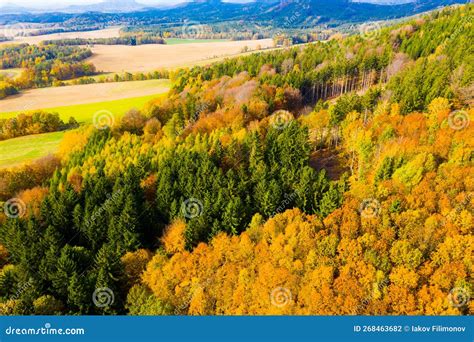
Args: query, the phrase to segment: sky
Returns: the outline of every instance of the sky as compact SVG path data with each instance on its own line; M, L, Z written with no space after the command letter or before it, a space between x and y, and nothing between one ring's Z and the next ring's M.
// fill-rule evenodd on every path
M59 7L65 7L69 5L83 5L103 2L103 0L0 0L0 7L7 4L12 4L27 7L35 7L39 8L54 7L58 7L59 3L61 5ZM166 5L180 3L192 0L135 0L139 3L150 5L158 5L162 4ZM355 0L361 2L372 2L377 3L392 2L409 2L414 0ZM231 2L249 2L254 0L225 0Z
M60 6L76 5L81 5L104 2L101 0L54 0L0 0L0 6L7 4L11 4L28 7L42 7L57 6L59 2ZM170 4L181 3L190 0L135 0L139 3L156 5L157 4ZM243 0L238 2L244 2Z
M47 0L0 0L0 6L7 4L11 4L28 7L42 7L57 6L59 2L62 6L75 5L81 5L104 2L100 0ZM137 0L137 2L145 4L172 4L186 1L184 0Z

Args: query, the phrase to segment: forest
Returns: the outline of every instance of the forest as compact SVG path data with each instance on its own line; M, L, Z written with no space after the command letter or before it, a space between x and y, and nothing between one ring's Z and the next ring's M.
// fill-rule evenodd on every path
M67 123L63 122L57 113L50 113L39 111L35 111L31 113L23 113L14 118L6 119L0 119L0 141L22 136L60 131L79 127L79 125L72 116Z
M473 4L439 10L383 29L371 37L360 35L334 37L329 41L243 56L212 64L169 72L174 86L166 97L153 100L140 110L133 109L111 126L86 125L66 133L57 155L0 172L0 200L4 201L0 222L0 315L381 315L473 315L474 225L474 147L473 106L474 56ZM22 49L9 51L9 64L21 63ZM68 50L73 57L88 53L76 47L54 47ZM49 60L38 56L40 65Z
M94 65L83 61L93 54L88 48L63 46L50 44L35 45L23 44L11 45L7 44L0 47L0 69L17 68L23 68L21 75L17 79L13 80L7 78L1 81L0 88L0 99L9 95L15 94L19 89L36 88L57 85L62 81L80 77L94 75L96 72Z
M201 39L227 39L236 41L243 40L255 40L269 38L275 39L276 45L280 45L279 40L285 39L291 42L289 45L306 43L321 40L325 40L336 31L325 25L314 26L310 28L292 28L287 25L280 28L274 26L269 23L265 24L256 24L252 22L232 21L227 21L223 23L202 24L195 22L191 22L178 25L174 24L169 24L145 26L141 25L135 26L129 26L122 29L121 33L124 37L131 36L137 37L146 43L151 40L162 38Z
M128 45L132 46L146 44L165 44L165 40L161 37L158 37L149 35L129 35L113 38L94 38L88 39L80 38L68 39L46 40L41 43L46 45L53 44L60 46L85 45L92 45L96 44L103 45Z

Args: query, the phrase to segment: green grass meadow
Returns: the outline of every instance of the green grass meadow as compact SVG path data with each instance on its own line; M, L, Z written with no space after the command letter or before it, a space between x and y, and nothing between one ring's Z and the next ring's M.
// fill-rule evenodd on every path
M15 166L56 152L63 137L66 132L53 132L55 133L50 133L27 136L0 141L0 168Z

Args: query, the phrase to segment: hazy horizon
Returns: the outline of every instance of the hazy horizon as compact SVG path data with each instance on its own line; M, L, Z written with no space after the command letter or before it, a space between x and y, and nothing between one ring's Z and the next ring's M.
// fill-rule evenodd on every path
M13 5L25 7L36 8L44 8L53 7L57 8L62 7L66 7L72 5L80 5L97 4L108 1L106 0L62 0L59 4L57 0L42 0L38 1L24 0L0 0L0 6ZM134 0L138 3L146 5L170 5L193 1L191 0ZM254 0L223 0L226 2L251 2Z
M15 5L24 7L37 8L47 8L52 7L56 8L65 7L72 5L79 5L96 4L108 1L109 0L62 0L59 4L57 0L42 0L38 1L24 0L0 0L0 7L8 5ZM192 0L134 0L138 3L146 5L171 5L181 3L194 1ZM354 2L360 2L384 4L393 3L403 3L412 2L415 0L351 0ZM225 2L234 2L238 3L253 2L257 0L222 0Z

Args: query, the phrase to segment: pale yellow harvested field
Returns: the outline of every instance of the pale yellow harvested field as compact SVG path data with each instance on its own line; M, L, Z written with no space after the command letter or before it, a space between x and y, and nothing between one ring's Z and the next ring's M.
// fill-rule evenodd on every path
M211 61L217 58L236 55L241 53L243 48L247 47L251 50L256 50L258 47L264 49L273 47L273 41L270 39L262 40L236 41L201 43L196 43L172 45L161 45L157 44L151 45L130 46L116 45L97 45L92 48L94 55L88 61L94 64L98 70L105 72L142 72L165 68L169 69L196 64L200 64L207 60Z
M8 97L0 101L0 112L7 112L22 111L46 108L66 106L117 100L166 93L169 89L169 80L148 80L146 81L137 81L113 83L90 84L86 85L78 85L27 90L18 95Z
M21 36L17 37L12 41L0 43L1 44L23 43L34 44L38 44L42 41L47 40L69 39L80 38L86 39L91 38L108 38L119 37L120 27L114 27L100 30L90 31L71 32L50 34L46 35L34 36ZM0 26L0 33L2 28Z

